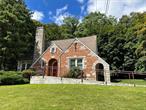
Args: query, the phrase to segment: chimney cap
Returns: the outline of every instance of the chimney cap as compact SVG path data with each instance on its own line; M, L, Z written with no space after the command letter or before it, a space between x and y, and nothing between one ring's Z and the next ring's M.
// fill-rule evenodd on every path
M37 27L37 29L44 29L44 27L42 25L41 27Z

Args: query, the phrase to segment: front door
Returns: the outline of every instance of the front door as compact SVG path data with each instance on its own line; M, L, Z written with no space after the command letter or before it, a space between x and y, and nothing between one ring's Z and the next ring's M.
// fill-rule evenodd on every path
M49 72L48 70L49 73L47 74L50 76L58 76L58 63L56 59L51 59L49 62L48 67Z

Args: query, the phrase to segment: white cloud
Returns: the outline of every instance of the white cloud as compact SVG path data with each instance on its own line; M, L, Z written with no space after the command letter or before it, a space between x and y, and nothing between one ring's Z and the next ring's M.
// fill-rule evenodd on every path
M56 23L59 25L63 24L64 17L65 18L73 15L71 15L71 14L67 12L68 6L69 5L65 5L65 6L61 8L56 10L56 15L52 17L49 18L52 19L54 22L55 20L55 24Z
M56 10L56 15L58 15L64 12L68 9L68 5L65 5L64 7Z
M71 16L73 16L67 12L66 12L62 14L60 14L57 16L52 17L55 19L55 23L57 23L59 25L63 24L64 17L65 18Z
M84 2L84 0L76 0L81 4L85 3Z
M99 11L103 13L105 6L104 7L105 1L106 0L89 0L88 3L87 9L88 13L92 12Z
M85 9L85 5L84 5L80 7L81 9L81 13L83 13Z
M44 16L43 12L35 10L34 12L33 10L33 14L31 18L32 19L39 21L43 20Z
M146 6L144 6L140 8L136 11L139 12L146 12Z
M52 15L52 11L48 11L50 12L47 14Z
M137 12L139 12L146 11L146 0L108 0L110 1L109 6L109 8L108 15L112 15L118 18L119 18L123 15L125 14L129 14L134 11ZM103 13L105 13L105 5L107 0L88 0L87 8L87 12L89 13L92 12L99 11Z
M79 21L79 23L82 23L83 18L84 17L80 16Z

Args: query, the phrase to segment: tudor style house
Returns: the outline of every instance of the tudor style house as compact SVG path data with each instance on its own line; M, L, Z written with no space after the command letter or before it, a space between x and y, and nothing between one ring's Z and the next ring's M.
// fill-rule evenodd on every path
M111 82L110 81L110 75L109 64L104 61L103 59L98 56L96 38L96 36L90 36L86 37L69 39L59 40L55 40L50 42L48 46L45 47L45 37L43 33L43 27L39 27L37 28L36 37L36 42L34 56L34 60L32 66L31 64L31 68L34 68L37 72L42 74L42 75L59 77L64 76L70 69L74 67L78 67L83 71L86 76L87 80L88 79L98 80L98 76L99 72L96 70L101 69L102 69L104 74L104 81L107 83Z

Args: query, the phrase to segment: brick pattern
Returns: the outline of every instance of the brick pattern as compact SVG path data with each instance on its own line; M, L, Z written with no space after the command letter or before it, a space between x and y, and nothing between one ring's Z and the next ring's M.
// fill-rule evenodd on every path
M48 63L50 59L56 59L58 62L58 75L56 76L63 76L68 72L70 68L69 67L69 59L72 58L83 58L84 65L83 67L83 71L85 75L88 79L94 79L95 81L96 77L95 62L96 64L98 63L98 59L96 55L92 51L79 41L77 40L78 41L74 41L66 51L62 54L62 51L58 48L60 47L54 46L55 45L50 46L50 48L48 48L45 53L42 57L42 58L45 62L46 63L45 66L45 75L48 75L48 65L49 67ZM56 51L53 55L50 51L50 49L52 47L55 47L56 49ZM34 66L35 69L36 67L38 71L39 67L39 65L41 66L39 62L39 60Z
M83 58L84 65L83 69L84 73L87 77L88 78L94 79L96 78L95 67L93 67L93 64L96 63L94 62L98 60L96 56L95 56L93 52L92 52L80 42L79 41L75 41L61 57L61 69L60 76L62 76L66 73L63 71L68 71L69 69L69 59L72 58Z
M51 47L47 49L47 50L43 56L43 58L46 64L45 67L45 75L49 75L49 65L48 64L51 59L56 59L58 61L58 65L59 65L59 62L60 56L62 53L62 52L58 47L53 45L54 46L49 46ZM52 54L50 51L50 50L52 47L56 48L55 51L56 49L55 53ZM60 73L59 70L58 68L58 73ZM59 76L59 75L60 74L56 75ZM58 67L59 67L60 66L58 66Z

